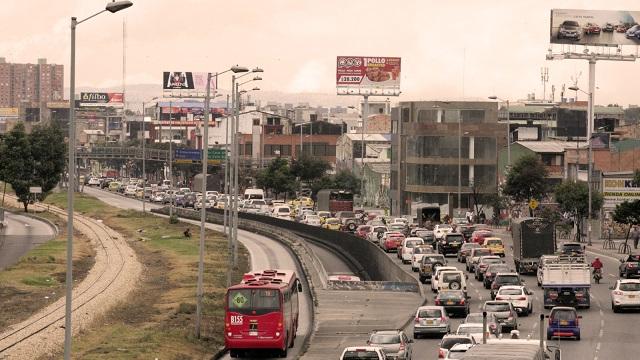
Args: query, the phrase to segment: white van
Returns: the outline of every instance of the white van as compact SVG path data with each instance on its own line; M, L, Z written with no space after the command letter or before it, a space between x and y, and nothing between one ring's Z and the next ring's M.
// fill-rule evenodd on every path
M260 189L246 189L244 193L244 199L247 200L264 200L265 197L264 190Z

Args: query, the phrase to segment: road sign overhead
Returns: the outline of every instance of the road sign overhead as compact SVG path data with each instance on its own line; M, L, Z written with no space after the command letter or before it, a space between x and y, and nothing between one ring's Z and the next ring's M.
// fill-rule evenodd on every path
M208 149L208 160L219 160L221 161L226 159L226 150L224 149Z

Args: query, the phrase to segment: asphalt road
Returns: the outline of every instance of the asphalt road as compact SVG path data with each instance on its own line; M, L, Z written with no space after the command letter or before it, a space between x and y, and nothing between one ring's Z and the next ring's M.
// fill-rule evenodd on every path
M265 269L270 268L291 269L295 269L298 274L302 273L301 269L298 267L293 254L287 247L276 241L263 236L239 229L238 232L238 239L247 249L250 255L250 263L252 269ZM286 359L295 359L300 351L302 343L301 339L311 332L313 325L311 320L312 304L310 295L308 289L304 289L304 296L300 296L300 309L298 333L294 348L289 349L289 355ZM94 188L85 187L85 192L113 206L125 209L142 210L142 206L141 201L105 191L98 190ZM206 224L207 228L217 231L223 231L222 226L213 224ZM147 210L161 207L160 205L147 203L145 206ZM183 221L197 225L201 224L197 221L183 219ZM222 359L230 359L228 355Z
M600 284L592 284L591 293L592 298L590 309L579 310L579 314L583 316L581 323L581 340L554 340L547 342L551 345L559 346L562 350L563 360L629 359L636 358L640 334L638 330L638 322L640 318L640 313L632 312L613 314L611 307L610 292L609 287L613 285L618 277L617 270L619 263L618 259L588 252L588 260L592 261L597 255L604 263L605 277ZM521 338L531 337L539 340L539 316L541 312L548 314L550 310L544 310L542 304L543 295L541 288L537 287L536 276L522 275L527 287L534 292L534 314L524 317L520 317L518 322ZM468 286L470 297L471 312L479 312L483 302L490 299L489 290L484 289L482 283L474 279L473 275L469 273ZM438 359L438 347L440 339L435 338L417 339L413 345L414 359ZM511 239L509 234L503 232L496 234L505 241L507 251L506 264L513 265L513 259L510 251ZM410 265L402 265L394 252L389 256L407 271L417 277L417 273L412 273ZM428 297L428 305L434 305L433 296L429 284L424 284L425 292ZM448 257L448 265L455 266L464 271L464 264L458 263L455 257ZM451 325L453 333L464 318L453 318ZM412 333L412 324L406 330L410 337Z
M53 238L56 234L54 229L46 222L28 216L5 212L5 218L7 226L0 231L0 270L17 263L20 258L31 249Z

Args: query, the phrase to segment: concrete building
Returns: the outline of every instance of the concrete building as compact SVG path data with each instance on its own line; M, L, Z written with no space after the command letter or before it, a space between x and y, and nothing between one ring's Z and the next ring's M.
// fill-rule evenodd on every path
M454 207L468 208L472 205L470 199L470 184L475 183L482 193L495 193L497 186L498 150L506 145L506 125L498 123L498 103L489 101L418 101L416 102L400 102L399 106L392 110L392 141L391 188L390 193L393 215L408 214L416 211L420 204L448 204L450 214ZM461 194L461 198L458 202L458 190ZM457 186L460 178L461 187Z
M4 57L0 57L0 107L18 107L25 106L38 108L43 107L48 101L59 101L63 99L64 92L63 85L63 65L51 64L47 64L46 59L38 59L37 64L26 64L8 63Z

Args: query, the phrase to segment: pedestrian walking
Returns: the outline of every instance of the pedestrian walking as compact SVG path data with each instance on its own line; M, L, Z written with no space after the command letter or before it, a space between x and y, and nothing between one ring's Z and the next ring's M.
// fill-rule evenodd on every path
M640 231L639 231L637 226L635 224L633 227L631 236L633 241L634 247L634 249L637 249L640 238Z

